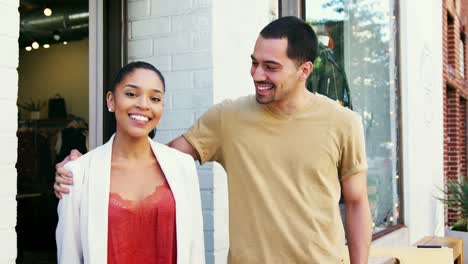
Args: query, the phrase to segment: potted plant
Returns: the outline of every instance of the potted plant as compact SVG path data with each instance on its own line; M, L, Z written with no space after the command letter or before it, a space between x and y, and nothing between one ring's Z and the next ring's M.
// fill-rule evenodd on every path
M447 206L448 209L454 211L459 212L459 217L454 225L450 228L445 230L445 235L448 237L453 237L462 238L464 241L464 252L468 252L468 181L465 176L461 176L460 181L454 180L448 180L446 187L446 190L442 190L445 198L439 198L442 203ZM468 259L464 262L468 264Z
M31 121L32 120L36 120L40 119L40 110L46 105L46 101L43 101L39 99L37 100L30 99L30 100L23 103L19 103L18 101L18 107L24 110L29 112Z

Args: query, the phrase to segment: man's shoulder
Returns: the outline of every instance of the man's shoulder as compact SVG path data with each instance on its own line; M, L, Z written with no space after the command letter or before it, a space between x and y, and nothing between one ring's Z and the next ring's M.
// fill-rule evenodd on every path
M223 109L228 109L232 110L239 109L243 109L248 106L253 105L254 105L255 101L255 99L253 95L246 95L248 96L243 96L236 99L226 99L215 105L216 106Z
M356 123L356 122L361 123L361 118L359 114L348 108L341 105L340 103L320 94L316 94L319 102L318 107L327 117L327 119L335 121L336 124L341 125L348 127Z
M255 97L253 95L249 95L233 99L225 99L220 102L215 104L208 109L206 113L210 114L207 116L213 116L213 114L222 118L222 119L232 117L233 114L236 115L242 112L247 112L251 113L255 109L256 105Z

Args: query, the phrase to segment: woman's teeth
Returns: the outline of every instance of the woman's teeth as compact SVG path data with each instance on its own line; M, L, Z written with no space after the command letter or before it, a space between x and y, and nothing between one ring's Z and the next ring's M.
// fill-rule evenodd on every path
M135 120L142 121L149 121L149 118L144 116L136 115L130 115L130 119L131 118Z

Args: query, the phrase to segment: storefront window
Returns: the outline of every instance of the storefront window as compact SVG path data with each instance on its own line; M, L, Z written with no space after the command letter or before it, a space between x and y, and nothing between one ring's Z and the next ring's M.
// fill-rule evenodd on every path
M401 223L400 208L401 203L399 185L399 155L398 88L396 16L394 0L305 0L305 19L316 31L319 37L320 47L320 56L314 63L314 71L307 83L309 89L325 95L356 111L362 118L365 133L368 164L368 189L374 225L374 234L392 226Z

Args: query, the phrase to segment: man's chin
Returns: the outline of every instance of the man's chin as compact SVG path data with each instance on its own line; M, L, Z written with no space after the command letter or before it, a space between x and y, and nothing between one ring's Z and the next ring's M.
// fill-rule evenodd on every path
M268 104L272 102L273 100L269 98L266 98L260 95L256 94L256 99L257 103L262 104Z

